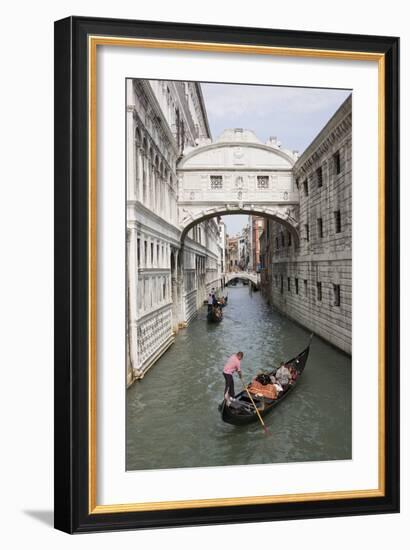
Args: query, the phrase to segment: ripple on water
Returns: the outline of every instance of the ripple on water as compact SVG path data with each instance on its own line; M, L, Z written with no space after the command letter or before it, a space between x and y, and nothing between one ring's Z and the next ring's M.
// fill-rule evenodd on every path
M127 469L148 469L211 466L344 459L351 458L351 360L318 338L313 340L308 364L297 388L265 420L269 433L267 438L258 423L240 427L231 426L222 422L217 408L223 396L224 382L221 369L229 355L241 349L245 354L242 367L247 380L261 369L269 369L294 355L306 345L309 333L269 308L257 292L250 298L248 286L229 289L229 303L226 308L223 322L217 325L206 323L206 307L201 309L197 317L188 328L180 332L175 343L141 381L136 382L127 392ZM238 392L241 384L236 377L235 386Z

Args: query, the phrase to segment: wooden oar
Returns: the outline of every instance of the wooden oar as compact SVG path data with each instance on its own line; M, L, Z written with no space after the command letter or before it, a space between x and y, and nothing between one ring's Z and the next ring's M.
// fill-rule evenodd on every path
M242 377L240 377L240 379L244 388L248 395L248 396L254 407L261 424L264 430L265 434L268 434L268 432L265 424L254 401L247 387L244 383L242 379Z

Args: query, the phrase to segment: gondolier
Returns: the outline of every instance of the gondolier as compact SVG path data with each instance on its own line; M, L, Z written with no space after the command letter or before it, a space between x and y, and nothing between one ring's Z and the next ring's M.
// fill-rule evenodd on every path
M240 363L244 355L242 351L240 351L230 356L224 367L223 371L223 375L225 379L225 388L224 393L225 399L230 400L234 399L235 393L234 388L233 373L237 372L239 377L242 377Z
M209 293L208 296L208 313L212 310L213 302L213 297L211 293Z
M291 376L288 380L288 386L284 388L278 384L278 379L274 370L268 373L267 377L273 383L264 385L262 379L260 386L256 387L255 380L257 383L259 375L237 395L233 402L228 391L228 399L225 398L219 407L223 421L234 425L243 425L258 420L262 422L261 417L265 416L287 397L293 390L297 384L305 368L309 354L310 346L313 335L312 333L307 347L295 357L287 361L281 365L287 369ZM273 391L272 385L275 385L277 392ZM236 372L228 367L228 371ZM234 356L231 357L226 366L230 363L230 361ZM232 391L233 389L233 378L232 380Z

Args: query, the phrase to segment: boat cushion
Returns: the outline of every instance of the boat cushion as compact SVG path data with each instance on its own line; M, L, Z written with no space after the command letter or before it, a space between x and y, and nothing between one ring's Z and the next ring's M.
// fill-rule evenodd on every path
M255 395L261 395L264 397L271 399L277 399L277 387L273 384L268 384L264 385L257 381L258 380L253 380L251 384L248 386L248 390Z

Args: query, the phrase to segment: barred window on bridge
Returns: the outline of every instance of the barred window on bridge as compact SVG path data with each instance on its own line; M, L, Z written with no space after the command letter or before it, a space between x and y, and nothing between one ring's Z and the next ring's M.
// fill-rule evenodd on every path
M269 176L257 176L257 188L260 189L268 189L269 187Z
M222 189L223 185L223 180L222 176L210 176L211 188L212 189Z

